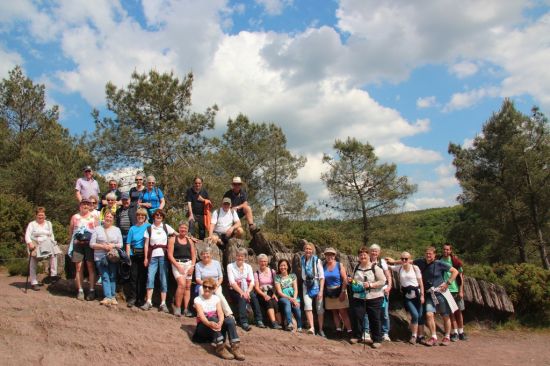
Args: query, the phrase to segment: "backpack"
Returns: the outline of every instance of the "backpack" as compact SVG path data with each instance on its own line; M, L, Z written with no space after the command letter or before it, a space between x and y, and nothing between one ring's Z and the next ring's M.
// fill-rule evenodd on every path
M350 293L361 293L369 291L370 290L365 289L362 283L361 284L357 284L353 283L354 281L350 281ZM365 270L360 270L360 271L364 273L370 271L374 274L376 265L375 263L372 263L370 268L368 268ZM352 276L352 280L355 278L355 274L359 269L359 262L354 268ZM366 275L364 275L363 282L366 282Z
M307 295L312 298L316 297L319 294L320 290L319 282L316 278L316 271L318 263L319 258L315 255L311 257L312 263L312 276L308 276L307 272L306 272L305 286L306 284ZM304 255L301 260L302 264L302 271L306 271L306 261Z
M152 251L158 248L162 248L164 252L165 257L167 253L167 244L165 245L161 245L155 244L157 245L149 245L148 254L149 259L150 259ZM151 225L146 228L149 238L150 239L151 239L152 233L152 225ZM170 236L167 229L166 223L163 222L163 228L166 234L168 239Z

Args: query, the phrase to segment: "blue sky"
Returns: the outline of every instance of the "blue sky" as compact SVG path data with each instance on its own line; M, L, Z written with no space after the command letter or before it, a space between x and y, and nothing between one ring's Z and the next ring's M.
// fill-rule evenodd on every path
M109 80L120 86L126 85L132 71L146 72L152 68L183 75L192 70L195 75L193 106L200 112L214 103L220 107L214 134L223 133L227 119L241 113L258 122L275 122L283 127L291 150L308 158L307 166L301 170L299 179L313 202L327 198L327 192L319 177L325 167L321 162L322 153L333 153L331 148L335 138L357 137L374 145L381 161L396 162L400 174L406 174L420 189L402 208L407 210L454 205L459 189L447 150L450 141L467 145L506 96L513 99L519 109L527 114L535 103L547 114L550 104L550 3L546 0L419 1L337 0L210 0L89 1L77 0L43 1L0 1L0 76L4 78L17 63L36 81L47 85L49 103L61 105L61 122L75 134L94 129L90 113L93 108L104 109L104 86Z

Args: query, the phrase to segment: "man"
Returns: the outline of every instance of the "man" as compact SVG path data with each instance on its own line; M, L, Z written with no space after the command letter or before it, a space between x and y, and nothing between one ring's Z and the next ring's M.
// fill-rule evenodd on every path
M194 180L193 186L188 189L186 193L186 197L189 215L189 224L190 233L202 240L203 240L206 234L205 215L205 202L209 199L208 192L203 187L203 179L197 176Z
M435 319L435 315L436 311L442 315L444 322L444 327L445 335L440 345L446 346L450 344L450 335L451 327L450 314L456 310L457 306L448 289L449 284L455 280L458 274L457 270L448 264L442 261L436 260L436 249L430 245L425 251L425 257L417 259L414 262L419 268L422 273L422 279L425 291L425 322L429 329L431 334L431 338L423 344L427 346L433 346L437 344L437 339ZM446 282L444 278L446 271L452 274Z
M108 203L106 199L106 195L111 192L115 194L117 202L116 203L118 207L122 204L121 201L121 192L118 188L118 183L116 180L112 179L108 181L109 189L102 197L101 200L102 207L106 207Z
M242 181L240 177L234 177L232 180L232 189L228 191L224 194L224 198L230 198L233 209L236 211L239 218L245 217L249 227L250 233L253 235L257 233L260 229L255 226L253 219L253 214L252 209L249 205L247 201L247 195L246 191L242 187Z
M84 176L77 179L75 187L76 192L75 193L76 198L80 203L84 197L87 199L92 196L96 196L99 197L100 191L98 183L93 177L93 172L91 166L86 166L83 168Z
M372 244L369 248L369 255L371 263L373 263L381 267L384 272L387 281L385 286L383 287L384 295L384 299L382 307L381 321L383 337L383 341L387 342L391 341L389 334L390 327L389 310L389 296L392 286L392 274L386 262L383 258L380 258L381 248L378 244ZM371 338L367 335L364 335L367 341ZM367 320L368 323L368 317Z
M467 336L464 332L463 325L463 317L462 313L465 309L464 300L464 289L463 268L462 261L457 256L453 255L451 243L445 243L443 246L443 255L438 258L440 260L450 265L458 271L458 275L455 281L450 282L449 289L459 309L450 315L451 319L452 329L450 340L455 343L458 340L467 340ZM446 272L444 276L444 280L448 281L451 275L450 272Z
M238 238L242 237L243 233L244 233L238 216L235 210L231 209L231 198L225 197L222 202L222 207L214 212L212 216L210 229L209 230L209 238L224 250L230 238L234 236Z
M121 193L121 201L122 205L118 208L115 214L115 225L120 229L123 239L123 243L127 243L127 238L130 227L134 225L136 220L136 216L131 214L130 202L130 198L127 192Z

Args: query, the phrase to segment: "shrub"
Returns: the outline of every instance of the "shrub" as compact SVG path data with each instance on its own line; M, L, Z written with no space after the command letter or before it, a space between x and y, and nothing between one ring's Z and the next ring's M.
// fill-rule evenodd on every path
M23 239L27 224L33 219L33 205L20 196L11 194L0 193L0 265L10 258L25 258L27 255L26 247L23 243Z

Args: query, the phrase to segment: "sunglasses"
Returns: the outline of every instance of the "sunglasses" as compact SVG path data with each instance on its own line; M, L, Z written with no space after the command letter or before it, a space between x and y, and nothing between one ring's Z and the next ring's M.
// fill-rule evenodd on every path
M143 181L143 179L135 179L135 181Z
M211 291L215 289L215 287L211 286L209 286L203 285L203 289L205 290L209 290Z
M154 186L155 182L147 182L147 184L153 184Z
M136 217L147 217L147 215L141 214L137 214Z
M93 205L97 204L97 201L93 201L89 202L89 204Z
M407 261L410 259L408 258L401 258L402 261Z

